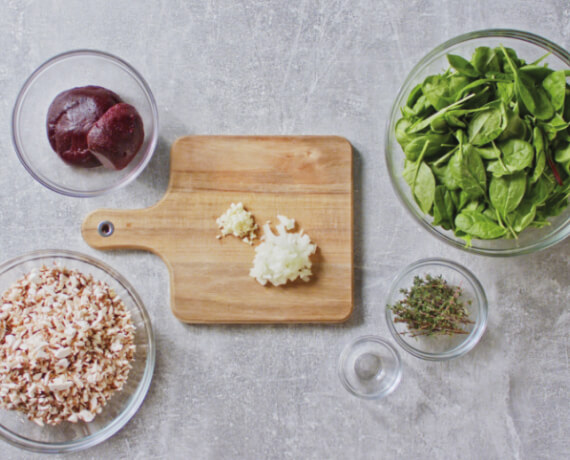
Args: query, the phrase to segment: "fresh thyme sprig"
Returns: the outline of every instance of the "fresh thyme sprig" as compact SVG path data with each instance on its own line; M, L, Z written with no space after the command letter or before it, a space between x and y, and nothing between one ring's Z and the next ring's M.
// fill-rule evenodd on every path
M469 332L464 329L464 325L474 323L469 318L469 313L464 303L461 299L462 291L461 286L450 286L441 275L434 277L428 274L423 278L416 276L410 289L401 289L404 298L392 306L388 306L395 315L394 321L404 323L408 326L408 331L402 332L403 336L407 334L413 337L421 336L465 334ZM472 301L467 301L469 306Z

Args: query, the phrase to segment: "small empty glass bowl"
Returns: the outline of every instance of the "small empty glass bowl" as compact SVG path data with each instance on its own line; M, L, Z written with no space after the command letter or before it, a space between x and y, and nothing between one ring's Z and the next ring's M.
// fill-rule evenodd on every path
M468 33L448 40L431 51L417 63L405 79L397 95L391 110L385 133L385 155L390 178L397 196L414 218L419 223L432 234L448 244L468 251L491 256L510 256L529 253L549 247L563 240L570 235L570 205L559 215L549 219L550 224L542 228L526 228L516 240L503 238L491 240L472 239L472 246L467 247L463 239L455 236L452 231L446 231L441 227L432 225L433 218L423 213L413 197L410 188L403 178L404 154L396 139L394 128L401 117L401 107L404 106L411 91L417 84L423 82L427 76L441 73L450 66L445 54L456 54L469 59L476 48L482 46L495 47L501 45L512 48L516 51L519 57L531 62L548 54L544 61L554 70L563 70L570 69L570 52L544 38L530 33L515 30L493 29Z
M149 86L140 74L127 63L119 58L103 52L91 50L75 50L58 55L50 59L33 72L24 84L18 95L12 115L12 133L14 146L20 160L29 173L39 182L51 190L71 197L91 197L110 192L126 185L135 179L143 170L150 160L155 149L158 137L158 113L156 104ZM101 167L85 169L66 165L53 150L48 142L46 123L48 108L56 96L63 91L89 85L101 86L114 92L125 102L135 107L142 118L145 134L143 144L134 158L123 170L115 171Z
M404 268L394 279L387 297L385 314L388 327L394 338L402 348L414 356L420 358L433 361L448 360L464 355L474 347L480 340L486 328L488 308L487 300L483 287L472 272L462 266L449 260L434 258L420 260ZM465 305L472 323L464 326L467 334L455 334L451 336L409 336L407 324L400 322L394 322L395 316L390 307L405 297L400 291L404 288L408 290L412 287L415 276L423 278L428 274L434 277L442 276L450 286L459 286L462 290L461 299Z
M346 346L339 357L338 366L338 374L342 384L353 395L366 399L381 399L394 391L400 382L402 373L400 356L396 349L385 340L379 337L367 335L355 339Z
M49 267L56 262L64 267L77 270L85 274L92 274L94 279L105 282L120 296L129 312L135 327L135 343L136 349L127 380L121 391L114 393L98 415L89 423L82 422L76 423L64 422L56 426L46 425L42 427L29 420L23 413L0 408L0 438L18 447L37 452L48 453L59 453L77 451L91 447L104 441L119 431L134 415L142 404L150 385L155 365L155 343L150 320L141 300L131 285L117 272L105 264L93 258L75 252L59 250L44 250L30 253L6 262L0 266L0 294L33 269L45 265Z

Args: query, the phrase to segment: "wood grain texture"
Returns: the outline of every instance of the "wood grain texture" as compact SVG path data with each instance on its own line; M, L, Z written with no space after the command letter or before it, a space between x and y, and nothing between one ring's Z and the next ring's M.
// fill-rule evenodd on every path
M353 215L352 148L346 139L332 136L260 137L230 136L188 136L177 140L171 148L171 173L169 187L163 199L150 208L135 210L96 210L85 218L82 228L83 239L92 247L103 250L132 248L150 251L160 256L170 271L171 308L175 316L182 321L192 323L254 323L339 322L347 319L353 310ZM248 275L254 256L254 248L231 236L216 240L218 230L215 221L232 202L241 202L251 211L260 227L269 219L275 225L278 213L296 219L298 229L302 228L319 247L313 258L313 278L307 283L299 281L280 287L260 285ZM99 223L106 220L112 222L115 229L110 237L101 237L97 230Z

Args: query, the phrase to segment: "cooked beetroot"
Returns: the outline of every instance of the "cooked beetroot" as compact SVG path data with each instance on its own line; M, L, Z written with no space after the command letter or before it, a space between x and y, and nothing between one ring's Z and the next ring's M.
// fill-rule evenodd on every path
M107 110L121 101L120 97L111 91L97 86L87 86L70 89L61 93L54 99L48 110L47 123L48 138L52 147L67 164L88 168L98 166L102 163L89 152L87 145L87 134L96 121L103 116Z
M52 147L65 163L75 166L89 168L102 165L110 169L123 169L134 157L142 145L144 138L144 131L142 119L134 107L123 102L118 95L107 89L97 86L86 86L71 89L58 94L48 109L47 124L48 139Z
M93 126L90 130L87 137L87 147L104 167L119 170L125 168L139 150L144 140L144 131L142 119L134 107L125 103L118 103L109 109Z

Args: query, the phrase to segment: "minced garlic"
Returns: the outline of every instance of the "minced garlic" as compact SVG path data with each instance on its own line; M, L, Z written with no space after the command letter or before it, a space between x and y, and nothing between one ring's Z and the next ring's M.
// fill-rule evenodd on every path
M243 204L240 201L238 204L232 203L225 213L218 218L216 222L221 231L221 235L218 235L218 239L231 234L241 239L245 242L251 245L256 236L255 232L258 228L251 213L244 208Z

